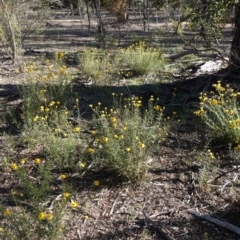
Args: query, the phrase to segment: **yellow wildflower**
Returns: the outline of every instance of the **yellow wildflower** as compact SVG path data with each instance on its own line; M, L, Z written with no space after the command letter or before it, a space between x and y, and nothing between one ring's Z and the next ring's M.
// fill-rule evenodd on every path
M132 149L127 147L125 150L127 151L125 152L130 152L131 150Z
M76 127L72 129L72 132L75 133L79 133L80 132L80 128L78 127Z
M83 168L87 165L86 164L82 162L78 162L78 166L82 168Z
M63 200L66 200L70 195L70 193L66 192L64 192L63 195Z
M20 159L19 163L20 161L20 164L25 164L26 161L25 158L21 158L23 159Z
M64 174L60 174L60 179L62 180L64 180L68 177Z
M41 163L41 159L39 158L35 158L34 163L35 164L37 165Z
M114 123L118 120L114 117L111 117L111 122Z
M95 136L96 132L95 130L91 130L90 132L93 136L94 134Z
M93 183L94 186L99 186L100 184L101 183L97 180L96 179Z
M15 171L19 168L18 167L16 163L12 163L11 165L10 163L10 168L14 171Z
M93 148L89 148L88 147L87 152L91 154L92 152L93 154L94 150Z
M8 209L6 209L3 214L4 214L5 218L6 217L11 215L11 211Z
M240 149L240 144L238 144L238 145L234 147L234 149L235 151Z
M105 144L106 143L108 142L108 138L107 137L103 137L102 140Z
M74 201L72 201L70 205L72 208L77 208L78 207L78 203Z
M51 107L55 105L55 103L56 102L52 101L49 103L49 107Z
M38 219L40 220L44 220L46 216L47 215L43 212L40 212L38 215Z
M53 219L53 214L51 213L47 213L46 215L46 219L50 221Z
M138 145L140 148L144 148L145 146L145 144L141 142L140 141Z
M39 116L35 116L33 119L34 123L35 122L39 119Z
M210 102L211 105L214 106L218 104L218 101L215 99L211 99Z

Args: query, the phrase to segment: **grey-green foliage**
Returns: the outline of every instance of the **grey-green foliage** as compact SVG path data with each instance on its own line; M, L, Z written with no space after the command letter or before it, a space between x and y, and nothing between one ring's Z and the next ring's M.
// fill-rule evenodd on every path
M39 30L43 26L44 22L43 20L46 20L48 15L49 15L47 10L50 5L40 0L27 0L23 1L15 0L10 0L6 1L0 0L0 44L2 45L5 52L14 62L17 65L19 65L23 47L23 43L26 37Z

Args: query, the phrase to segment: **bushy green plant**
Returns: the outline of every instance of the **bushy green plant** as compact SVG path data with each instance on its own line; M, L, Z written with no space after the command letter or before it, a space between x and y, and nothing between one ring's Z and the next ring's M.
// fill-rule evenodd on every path
M68 119L73 113L79 116L78 105L78 99L73 96L70 85L71 83L71 78L67 68L62 64L62 60L65 54L57 52L55 55L55 61L51 62L46 59L45 66L40 67L33 64L29 65L25 65L25 72L28 78L26 83L19 87L23 102L23 123L21 139L23 143L27 143L30 150L39 149L43 149L41 154L44 154L55 164L60 168L73 166L77 151L81 130L80 123L75 121L73 125ZM41 72L39 74L39 67Z
M37 158L33 159L29 158L22 158L19 160L12 161L6 168L12 176L18 183L15 188L11 189L9 198L11 198L12 206L0 206L0 212L4 219L4 224L1 225L0 234L1 238L6 239L58 239L62 235L62 231L66 226L66 222L62 221L65 214L69 214L72 208L77 208L78 204L71 200L71 194L65 190L66 188L63 184L67 177L65 174L59 174L59 182L62 186L62 192L57 196L51 194L52 185L54 177L51 171L54 164L46 159ZM51 203L48 205L45 203Z
M152 97L149 101L148 108L145 110L142 109L142 99L137 97L129 98L118 97L114 94L115 103L111 110L106 108L102 110L100 104L95 107L91 106L96 118L95 123L96 130L92 132L94 139L94 145L86 150L88 155L90 155L92 162L97 164L101 168L114 173L120 178L133 182L141 180L144 178L148 168L147 158L153 150L163 139L166 133L166 127L164 127L163 114L163 108L158 105L153 103L154 99Z
M199 185L201 188L206 190L208 188L209 184L213 182L214 179L218 172L218 159L215 157L213 152L209 149L207 150L205 150L199 155L197 160L200 165L202 166L200 170L198 179L199 183Z
M89 77L92 77L95 82L100 84L104 82L106 83L108 76L112 71L112 69L110 61L110 56L106 51L102 51L95 48L85 48L79 57L80 57L81 64L81 68L84 74L85 74Z
M236 150L240 148L239 141L240 143L240 118L239 105L236 98L240 95L240 92L236 92L228 86L224 87L222 86L220 81L219 81L211 86L215 89L209 93L201 93L199 98L200 100L200 108L194 112L195 115L200 116L207 126L211 129L214 136L219 138L225 143L232 144Z
M116 58L120 58L122 66L124 66L128 68L136 74L142 75L146 75L148 74L157 72L158 70L162 70L164 67L164 60L161 53L156 49L152 47L147 47L145 43L145 42L140 41L139 43L134 44L130 46L126 49L120 49L120 50L117 55Z
M40 112L41 117L46 117L43 115L50 115L50 110L62 107L67 105L69 101L71 95L71 91L70 84L72 78L67 69L65 65L63 65L62 60L65 54L56 52L55 55L55 61L51 62L46 59L45 66L41 67L36 65L35 63L29 64L24 64L24 71L26 75L27 81L23 85L18 86L21 97L23 100L23 109L24 119L25 123L34 121L35 116L37 119Z

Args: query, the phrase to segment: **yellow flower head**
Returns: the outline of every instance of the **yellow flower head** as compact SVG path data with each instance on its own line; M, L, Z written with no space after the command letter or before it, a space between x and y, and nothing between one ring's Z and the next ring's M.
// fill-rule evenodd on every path
M44 220L46 218L46 214L44 212L40 212L38 215L38 219L40 220Z
M49 107L51 107L55 105L55 103L56 102L52 101L49 103Z
M39 116L35 116L33 119L34 123L35 122L39 119Z
M60 177L61 180L65 180L67 177L65 174L61 174Z
M90 133L93 135L97 134L96 133L95 129L94 131L93 129Z
M66 200L70 195L70 193L66 192L64 192L63 195L63 199Z
M12 163L11 165L10 163L10 168L14 171L15 171L19 168L18 167L16 163Z
M53 218L53 214L51 213L47 213L46 215L46 219L49 221L51 221Z
M77 165L82 168L83 168L87 165L83 162L79 161Z
M21 163L22 165L25 164L26 161L25 158L21 158L23 159L20 159L19 163L20 161L20 165Z
M111 122L114 123L118 120L114 117L111 117Z
M78 203L74 201L72 201L70 205L72 208L77 208L78 207Z
M6 209L3 214L4 214L5 218L6 217L11 215L11 211L8 209Z
M214 106L218 104L218 101L215 99L211 99L210 102L211 105Z
M79 133L80 132L80 128L78 127L76 127L72 129L72 132L75 133Z
M93 183L93 185L97 187L98 186L100 185L100 182L97 180L96 179Z
M89 148L88 147L87 152L91 154L92 152L93 154L94 150L93 148Z
M34 163L36 165L40 164L41 163L41 159L39 158L35 158Z
M139 148L144 148L145 146L145 144L141 142L139 142L138 146L139 144Z
M102 140L105 144L106 143L108 142L108 138L107 137L103 137Z
M126 152L130 152L131 150L131 148L126 148L126 150L125 148Z

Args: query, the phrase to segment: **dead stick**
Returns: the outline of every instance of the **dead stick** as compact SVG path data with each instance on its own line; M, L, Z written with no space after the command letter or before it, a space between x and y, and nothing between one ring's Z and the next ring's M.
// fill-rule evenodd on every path
M227 222L218 220L218 219L211 217L208 215L202 215L199 213L191 209L188 209L187 212L192 214L200 218L204 219L213 223L226 229L230 230L230 231L235 233L236 234L240 235L240 228L238 228L238 227L231 224Z
M154 221L143 211L142 211L146 221L151 222L149 223L153 224L154 228L156 228L160 234L161 234L164 239L169 240L174 240L174 239L168 236L160 227L156 225Z

